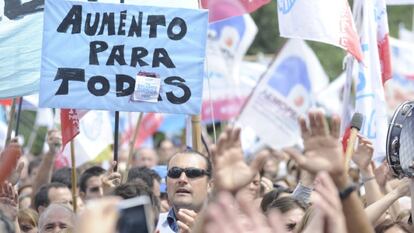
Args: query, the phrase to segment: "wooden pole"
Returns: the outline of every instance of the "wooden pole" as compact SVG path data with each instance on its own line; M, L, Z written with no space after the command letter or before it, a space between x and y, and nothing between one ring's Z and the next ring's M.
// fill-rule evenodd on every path
M119 124L119 111L116 111L115 114L115 121L114 144L114 156L113 160L117 162L117 163L114 168L115 173L116 172L118 167L118 146Z
M16 98L13 98L13 99L9 115L9 119L7 132L6 137L5 145L7 145L10 141L11 139L12 129L14 117L16 105Z
M21 111L22 107L23 97L20 97L19 99L19 103L18 107L16 120L15 133L15 137L17 137L19 132L20 119Z
M131 166L132 162L133 154L136 140L139 130L142 120L143 113L139 113L139 117L138 117L136 125L132 139L130 142L130 146L128 156L128 160L126 169L126 173L124 177L123 182L125 183L127 179L127 173L129 170Z
M199 115L193 115L191 119L192 125L192 146L195 151L200 152L202 151L201 132L201 116Z
M72 198L73 210L75 214L77 210L77 184L76 167L75 154L74 139L72 139L70 143L71 151L71 155L72 173Z

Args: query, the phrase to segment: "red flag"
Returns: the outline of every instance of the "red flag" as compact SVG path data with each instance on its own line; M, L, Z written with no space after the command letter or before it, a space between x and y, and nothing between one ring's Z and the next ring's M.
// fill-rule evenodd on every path
M63 150L66 144L79 134L80 130L79 129L79 119L77 111L74 109L61 109L60 115L61 119L61 123L62 141L62 150Z
M158 129L163 121L163 117L161 114L153 113L148 113L143 116L141 124L138 130L138 134L135 143L134 147L139 148L145 140L154 134ZM129 143L132 139L135 128L135 126L132 126L128 129L127 129L123 136L121 140L122 144Z
M163 120L163 116L161 114L153 113L148 113L143 117L142 122L139 129L137 138L135 144L135 148L139 148L145 140L151 136L157 131L161 124Z
M389 33L388 20L385 0L376 0L375 3L376 20L377 28L377 39L379 56L381 67L382 82L384 85L386 81L392 78L392 72L391 59L389 41Z
M12 99L0 99L0 105L6 106L10 106L12 103Z
M232 17L242 15L246 13L250 13L257 10L257 9L270 2L270 0L202 0L202 7L205 9L209 9L209 22L212 22Z

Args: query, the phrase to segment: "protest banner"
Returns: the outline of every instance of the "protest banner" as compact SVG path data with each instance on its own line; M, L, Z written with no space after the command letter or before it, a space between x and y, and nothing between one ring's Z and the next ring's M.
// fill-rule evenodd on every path
M345 49L357 59L361 61L362 57L358 35L356 31L350 8L347 0L334 1L330 0L298 1L294 0L278 0L278 11L279 29L281 37L297 38L317 41L334 45Z
M43 17L44 1L31 0L19 1L7 1L6 5L4 0L0 0L0 71L0 98L9 98L28 95L39 92L41 56ZM132 4L160 6L166 5L165 0L125 0L125 4ZM198 0L181 0L179 1L174 1L174 6L178 8L198 8ZM98 0L99 3L119 3L119 0ZM87 0L77 0L80 2L87 2Z
M43 19L43 1L26 1L23 3L20 1L7 1L7 5L3 0L0 0L0 92L0 98L12 98L27 95L38 92L39 88L41 47Z
M207 12L202 10L167 8L118 4L104 4L61 1L46 1L44 35L42 57L40 106L81 109L98 109L122 111L171 112L185 114L199 114L201 106L202 84L204 73L205 46L207 30Z
M235 17L217 22L209 25L209 34L207 46L208 76L204 81L202 116L202 121L212 121L213 116L212 111L214 111L214 120L219 121L228 120L237 116L247 96L251 92L241 93L240 74L240 69L244 68L241 64L244 56L247 50L253 41L257 32L257 28L253 20L249 14L243 16ZM255 75L260 76L261 72Z
M316 56L306 43L301 40L289 40L267 72L259 82L248 102L242 111L237 123L242 126L242 135L245 128L247 132L253 132L260 137L261 142L278 149L300 143L301 142L299 128L297 121L300 114L306 113L309 108L315 104L314 94L326 87L328 83L328 79Z

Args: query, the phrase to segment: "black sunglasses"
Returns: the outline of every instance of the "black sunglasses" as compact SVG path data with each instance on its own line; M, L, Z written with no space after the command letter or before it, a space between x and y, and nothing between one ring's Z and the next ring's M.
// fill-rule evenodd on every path
M172 167L172 168L168 170L167 176L171 178L178 179L181 175L183 171L187 177L190 178L196 178L201 177L205 175L209 176L210 175L209 172L206 171L202 169L194 168L186 168Z

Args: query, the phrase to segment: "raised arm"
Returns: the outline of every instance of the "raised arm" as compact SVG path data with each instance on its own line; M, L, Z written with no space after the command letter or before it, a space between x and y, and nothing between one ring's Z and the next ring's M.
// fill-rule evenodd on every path
M353 159L354 163L358 166L362 179L365 189L365 194L367 205L369 205L381 199L383 195L381 191L380 187L376 181L376 180L373 168L371 165L371 161L373 154L373 149L372 142L362 136L358 135L359 140L358 147L354 155L353 154Z
M332 126L330 129L323 113L319 111L311 111L309 114L310 127L308 127L304 118L299 119L302 136L304 142L305 152L305 157L291 149L285 150L299 165L302 168L315 175L318 171L328 171L341 195L341 199L348 232L370 233L374 231L365 213L361 202L350 184L348 176L345 170L342 148L339 141L340 133L340 119L337 115L332 117Z
M383 216L387 209L395 202L400 198L406 195L409 195L410 191L410 181L409 179L405 179L400 181L400 183L397 188L388 193L383 197L377 201L368 206L365 210L366 213L371 223L374 224L379 220L381 216Z
M39 167L39 171L34 179L33 184L32 205L33 207L34 201L34 196L40 187L44 184L46 184L50 182L52 176L54 164L56 157L56 156L61 149L62 143L62 139L59 131L55 130L50 130L48 133L47 141L49 146L49 150L44 156Z

